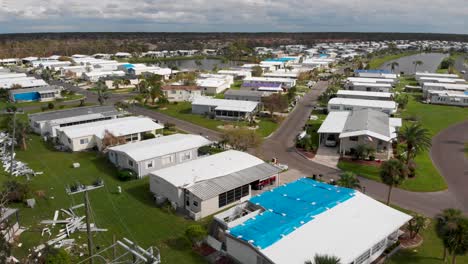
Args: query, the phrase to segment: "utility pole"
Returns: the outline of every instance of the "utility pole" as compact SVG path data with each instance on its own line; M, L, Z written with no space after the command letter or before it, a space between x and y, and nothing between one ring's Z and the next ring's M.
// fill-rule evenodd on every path
M84 194L85 207L86 219L87 236L88 244L88 251L90 256L94 255L93 254L93 249L94 245L93 244L91 231L90 222L90 209L89 200L88 191L85 191ZM93 258L90 259L90 264L93 264Z
M13 133L11 136L11 145L10 162L10 175L13 175L13 166L14 150L16 131L16 110L15 108L13 115Z
M91 231L90 217L91 213L88 192L99 188L103 187L104 185L103 181L98 180L94 185L86 186L82 185L78 183L74 188L69 188L68 187L67 192L69 195L73 195L79 193L84 193L84 199L86 218L86 223L88 246L88 250L90 258L89 259L89 263L91 264L95 263L92 257L93 255L93 250L94 248Z

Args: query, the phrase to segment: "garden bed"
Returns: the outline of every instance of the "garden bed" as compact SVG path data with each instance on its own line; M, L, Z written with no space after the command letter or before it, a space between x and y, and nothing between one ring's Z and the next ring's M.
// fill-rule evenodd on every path
M311 151L307 151L301 148L296 148L297 153L298 152L303 156L309 159L313 159L315 157L316 153L316 152Z

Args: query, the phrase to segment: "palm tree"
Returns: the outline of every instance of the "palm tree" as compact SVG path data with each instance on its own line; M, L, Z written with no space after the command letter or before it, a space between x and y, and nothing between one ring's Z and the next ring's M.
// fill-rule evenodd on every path
M398 67L399 67L399 63L395 61L393 62L392 62L389 64L387 65L391 67L392 74L393 73L395 72L395 68Z
M462 212L460 210L452 208L449 208L444 210L440 213L436 215L435 220L436 221L435 228L437 236L443 241L443 237L444 238L447 231L452 224L451 223L462 216ZM444 246L443 259L445 263L446 261L448 248L447 250L447 246L444 242Z
M163 95L163 93L161 89L161 85L160 83L151 87L149 91L149 95L152 101L153 106L155 103L156 99L161 98Z
M119 87L122 82L122 80L117 79L113 81L113 84L112 84L115 89L119 89Z
M107 87L102 80L98 81L96 85L96 89L98 94L98 100L101 106L104 105L105 100L106 100L109 98L110 94Z
M424 64L423 61L419 60L415 60L417 61L413 61L414 68L414 72L416 73L417 67L422 65Z
M355 174L351 172L345 172L341 174L340 173L340 178L337 182L338 185L344 187L352 189L361 189L360 181L359 180Z
M313 263L316 264L339 264L341 263L339 258L335 256L327 255L322 255L316 254L314 257ZM305 264L310 264L313 262L311 261L306 261Z
M397 159L392 159L382 163L380 170L380 177L383 183L389 186L387 200L386 204L389 205L392 191L393 187L399 186L406 179L407 173L407 169L406 165Z
M429 131L420 124L418 123L412 123L403 127L399 132L399 136L401 141L405 142L407 147L407 151L406 164L408 165L411 160L413 159L417 152L428 150L431 146L431 139Z
M456 264L456 257L459 255L465 255L468 251L468 218L464 217L460 217L452 221L444 235L443 241L447 248L449 253L452 254L452 264Z

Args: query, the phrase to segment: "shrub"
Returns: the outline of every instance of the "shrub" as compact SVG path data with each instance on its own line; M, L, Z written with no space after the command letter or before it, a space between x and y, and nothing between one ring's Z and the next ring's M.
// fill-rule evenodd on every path
M189 225L185 232L186 237L194 244L196 244L203 240L207 235L207 231L206 230L203 226L199 225Z
M11 202L21 202L25 201L28 197L30 192L29 186L25 183L21 183L15 180L10 180L12 181L6 181L4 184L4 188L5 190L8 194L8 200Z
M164 125L164 129L171 130L175 130L175 124L171 123L167 122L169 123L165 123Z
M54 109L55 105L51 102L49 102L47 106L47 108L51 110L52 109Z
M136 175L133 171L126 169L124 170L120 170L117 175L119 180L123 181L127 181L135 178L136 176Z
M156 137L153 133L147 133L143 134L143 140L152 139Z
M47 249L45 264L71 264L71 260L69 255L63 248L59 249L58 249L51 247Z

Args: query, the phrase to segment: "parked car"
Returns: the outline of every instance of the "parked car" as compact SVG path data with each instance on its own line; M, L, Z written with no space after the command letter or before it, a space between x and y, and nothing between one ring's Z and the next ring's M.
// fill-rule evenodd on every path
M336 137L334 135L330 135L326 138L325 142L325 146L330 147L336 147L337 145Z

